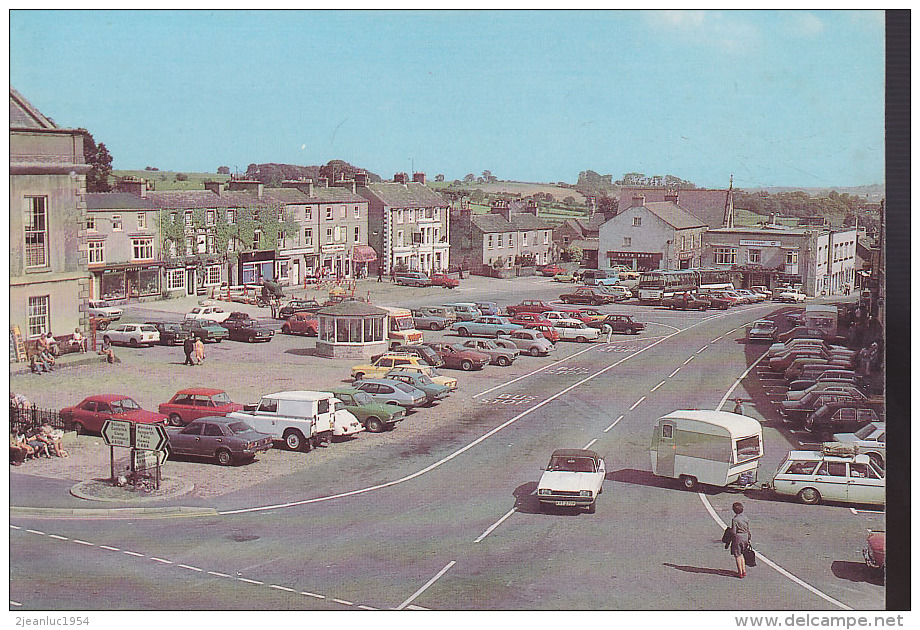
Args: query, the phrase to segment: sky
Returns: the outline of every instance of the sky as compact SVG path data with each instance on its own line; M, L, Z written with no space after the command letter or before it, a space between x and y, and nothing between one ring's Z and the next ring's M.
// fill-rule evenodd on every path
M575 183L580 171L591 170L619 179L624 173L671 174L705 187L724 188L733 174L735 186L843 187L884 182L884 12L646 11L350 11L258 12L10 11L10 84L61 127L86 127L114 156L113 168L213 172L223 164L238 172L263 161L315 166L339 158L389 179L397 172L420 171L452 180L487 170L502 180Z

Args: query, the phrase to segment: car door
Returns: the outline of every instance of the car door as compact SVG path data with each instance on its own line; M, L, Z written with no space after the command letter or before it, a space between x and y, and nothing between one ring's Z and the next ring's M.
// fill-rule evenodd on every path
M200 452L201 435L203 427L202 423L196 421L190 423L181 430L175 433L170 433L169 442L169 447L172 452L176 454L194 454Z
M824 461L818 468L815 473L814 484L823 498L827 500L846 501L848 492L848 483L849 479L847 462L837 461Z
M95 418L97 411L97 401L86 401L74 408L73 421L78 422L89 430L97 430L92 428L99 424L101 429L101 423Z
M220 446L224 446L224 435L221 426L213 423L202 423L203 427L201 438L199 454L204 455L213 455Z
M874 465L860 462L849 462L849 474L847 486L847 500L851 502L878 504L884 502L885 486L885 480L881 473Z

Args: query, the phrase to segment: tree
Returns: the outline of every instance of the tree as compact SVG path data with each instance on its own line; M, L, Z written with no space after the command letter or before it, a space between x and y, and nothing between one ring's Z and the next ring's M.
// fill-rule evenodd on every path
M189 176L184 173L180 172L176 173L175 177L176 181L187 181Z
M580 262L583 258L583 251L579 246L572 245L562 251L562 257L564 261L571 262Z
M468 183L472 183L476 180L476 176L472 173L468 173L464 178L463 182Z
M92 134L84 128L80 128L79 130L84 136L84 160L91 168L86 177L86 192L108 192L112 190L112 186L109 181L112 170L112 157L103 143L96 144Z
M222 166L218 167L217 172L219 174L230 174L230 168L227 166Z
M597 199L597 210L604 214L617 214L619 203L618 198L614 197L602 196Z
M156 167L150 166L146 166L145 169L145 171L157 171L160 170Z
M446 179L445 178L444 174L437 174L435 178L435 181L438 182L442 182Z
M622 186L634 186L643 185L647 179L644 174L635 172L625 173L622 179L617 181L616 184Z
M575 198L572 196L567 196L563 199L563 203L567 205L574 205L577 203Z

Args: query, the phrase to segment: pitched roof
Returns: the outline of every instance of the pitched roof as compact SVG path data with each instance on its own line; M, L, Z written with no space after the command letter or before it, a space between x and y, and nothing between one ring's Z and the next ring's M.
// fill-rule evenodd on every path
M219 195L209 190L186 190L184 191L149 191L146 196L156 207L166 209L224 208L268 207L272 204L245 193L233 191L224 191Z
M481 214L471 216L471 222L480 230L485 233L513 232L518 230L502 216L498 214Z
M10 87L10 128L41 129L57 129L58 127L50 119L45 116L12 87Z
M105 193L86 193L84 196L86 202L87 210L126 209L155 209L159 207L149 200L127 192L109 192Z
M669 201L667 202L646 202L644 207L664 221L676 229L684 229L700 227L706 227L706 223L700 219L681 208L675 203Z
M519 230L542 230L551 229L551 226L544 221L529 213L511 214L511 224L514 229Z
M727 189L683 189L678 192L678 205L706 223L711 228L722 228L723 224ZM619 208L621 212L633 205L633 195L643 195L647 202L664 202L666 194L672 194L670 190L663 188L624 187L620 189Z
M358 189L362 192L366 191L390 207L441 207L449 205L442 197L423 184L415 182L409 182L405 184L390 182L382 182L380 183L369 183L366 188Z

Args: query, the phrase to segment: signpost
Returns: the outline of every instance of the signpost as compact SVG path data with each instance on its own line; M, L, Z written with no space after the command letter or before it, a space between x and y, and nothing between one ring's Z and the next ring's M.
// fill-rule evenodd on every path
M109 419L104 422L101 432L106 444L110 446L110 464L111 480L114 486L116 480L114 458L114 446L131 448L131 423L127 421Z
M156 489L159 489L160 475L160 467L165 461L168 455L166 448L168 441L166 430L162 425L148 424L136 424L129 421L109 419L105 421L101 432L106 444L110 446L111 478L113 485L116 481L114 458L114 446L131 448L131 472L136 474L137 468L146 469L156 466ZM136 479L137 475L133 474L135 487L137 483Z

